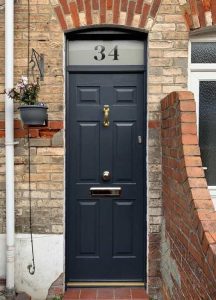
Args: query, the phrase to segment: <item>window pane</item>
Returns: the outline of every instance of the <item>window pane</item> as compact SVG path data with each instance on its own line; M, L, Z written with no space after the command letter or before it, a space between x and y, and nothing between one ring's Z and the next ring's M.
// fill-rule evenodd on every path
M114 40L110 41L96 40L89 40L87 41L83 40L79 41L69 41L69 65L114 65L144 65L144 44L142 41L128 40Z
M216 42L192 42L191 57L191 62L194 63L216 63Z
M208 168L205 172L208 185L216 185L216 81L201 81L199 89L200 96L199 97L199 140L203 165Z

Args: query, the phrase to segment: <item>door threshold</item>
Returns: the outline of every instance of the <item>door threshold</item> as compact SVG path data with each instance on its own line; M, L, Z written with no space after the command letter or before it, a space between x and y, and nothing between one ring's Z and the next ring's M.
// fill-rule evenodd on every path
M145 285L145 283L143 282L113 282L109 281L111 282L69 282L65 285L68 287L144 287Z

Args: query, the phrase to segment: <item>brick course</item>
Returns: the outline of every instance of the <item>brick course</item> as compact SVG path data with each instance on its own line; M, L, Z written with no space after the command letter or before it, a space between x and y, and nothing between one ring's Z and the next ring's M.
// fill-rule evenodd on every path
M62 129L63 129L63 121L49 121L48 124L41 127L35 126L29 128L29 134L30 138L36 138L43 137L52 138L55 134L56 133ZM24 138L28 136L28 127L22 124L22 122L18 120L14 120L14 137L17 138ZM0 125L0 136L1 138L5 137L5 122L1 120Z
M200 155L196 130L196 120L186 119L182 113L195 114L195 102L192 93L186 92L173 92L162 100L161 104L162 116L162 185L165 225L165 235L166 239L170 244L170 255L177 266L180 278L180 283L175 282L176 278L172 278L169 282L166 278L168 276L162 272L163 284L163 295L164 299L190 299L193 297L196 299L214 299L216 296L216 243L215 235L216 227L216 215L204 175Z

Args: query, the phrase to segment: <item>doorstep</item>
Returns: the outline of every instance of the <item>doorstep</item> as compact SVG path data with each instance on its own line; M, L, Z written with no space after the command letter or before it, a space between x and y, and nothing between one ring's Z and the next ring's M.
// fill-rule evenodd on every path
M149 298L144 288L131 287L127 288L123 287L115 288L109 287L111 288L68 288L65 294L63 299L66 300L76 300L80 299L93 300L115 300L119 299L124 300L148 300Z

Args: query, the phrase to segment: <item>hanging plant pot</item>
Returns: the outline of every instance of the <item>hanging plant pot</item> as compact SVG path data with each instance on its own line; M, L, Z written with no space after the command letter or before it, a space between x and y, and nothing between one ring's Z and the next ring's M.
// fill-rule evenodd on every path
M18 108L20 111L20 116L23 123L27 125L44 125L46 120L47 120L47 106L46 106L39 104L37 105L23 105Z

